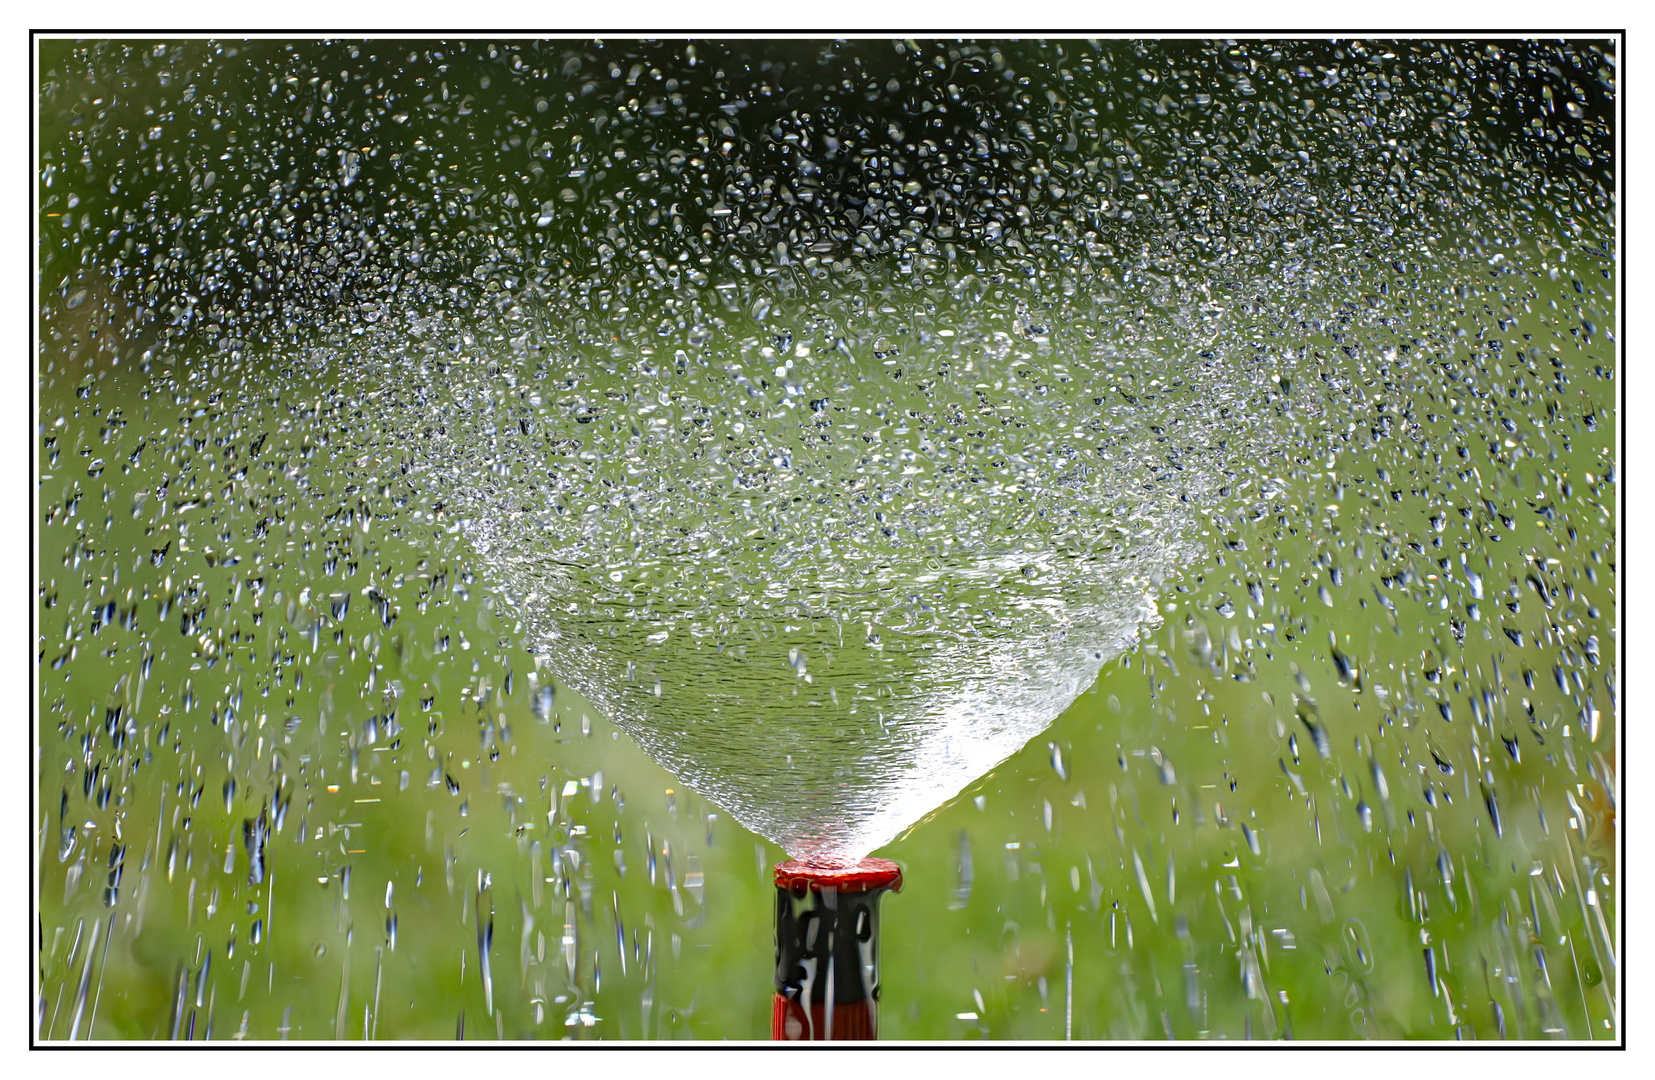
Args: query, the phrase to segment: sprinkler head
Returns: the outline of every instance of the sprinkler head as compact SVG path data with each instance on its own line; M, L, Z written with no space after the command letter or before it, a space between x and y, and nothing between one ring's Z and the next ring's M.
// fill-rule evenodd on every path
M772 1012L772 1038L779 1041L871 1040L877 1038L878 968L878 902L885 891L901 891L902 869L893 861L869 858L851 867L820 867L789 860L776 865L774 875L777 892L775 989Z

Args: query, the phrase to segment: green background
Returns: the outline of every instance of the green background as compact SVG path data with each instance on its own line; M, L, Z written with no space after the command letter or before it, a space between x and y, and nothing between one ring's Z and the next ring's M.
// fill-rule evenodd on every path
M146 158L137 117L202 62L204 42L97 52L43 41L42 181L39 406L38 786L39 1030L41 1039L764 1039L769 1027L772 865L784 856L662 770L535 664L461 545L350 512L388 494L352 486L320 432L348 430L328 375L271 345L300 321L265 309L227 318L173 277L108 274L162 234L247 294L258 267L208 259L215 222ZM1417 458L1356 449L1289 474L1268 512L1215 519L1209 555L1163 591L1163 621L1036 740L878 854L903 864L906 887L884 901L882 1035L892 1039L1617 1038L1617 1017L1615 370L1612 208L1574 196L1536 207L1534 186L1488 198L1531 228L1460 238L1485 273L1459 280L1440 268L1400 288L1455 296L1444 324L1477 341L1494 324L1524 347L1415 384ZM483 94L474 84L508 63L477 48L454 61L441 101ZM125 154L85 173L136 179L102 188L74 177L72 149L121 141ZM1445 485L1474 466L1502 480L1486 514ZM298 62L268 43L249 49L247 95L266 90L258 71ZM270 827L263 881L250 882L247 833L263 812ZM155 144L213 149L205 120L187 117ZM1425 462L1406 502L1374 474ZM1327 413L1307 419L1306 460L1341 426ZM1481 617L1468 617L1463 551L1481 571ZM294 54L321 70L347 46L308 44ZM1607 115L1602 99L1582 92L1584 122ZM163 230L109 227L134 211ZM314 401L313 427L278 423ZM362 267L332 279L366 294ZM280 511L243 501L255 485ZM385 60L382 81L417 68Z

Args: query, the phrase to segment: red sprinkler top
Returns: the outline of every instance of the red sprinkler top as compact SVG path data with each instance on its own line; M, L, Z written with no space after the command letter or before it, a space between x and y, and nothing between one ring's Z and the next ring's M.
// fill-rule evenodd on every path
M774 880L778 887L802 896L806 891L818 892L827 887L842 893L861 893L887 888L894 892L900 892L902 885L901 868L893 861L876 858L868 858L853 866L847 867L828 867L811 865L790 859L775 865Z

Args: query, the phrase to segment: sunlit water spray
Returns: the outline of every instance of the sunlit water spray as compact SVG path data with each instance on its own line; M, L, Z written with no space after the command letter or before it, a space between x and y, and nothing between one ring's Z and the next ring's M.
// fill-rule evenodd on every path
M383 412L380 462L396 465L420 504L473 551L484 577L520 618L523 643L669 769L798 858L846 865L887 842L1028 742L1158 621L1155 596L1170 577L1216 544L1219 524L1289 490L1282 473L1337 460L1368 409L1407 408L1430 372L1403 352L1454 338L1452 315L1423 317L1409 339L1334 363L1321 349L1439 291L1465 255L1454 251L1378 296L1362 291L1386 242L1354 258L1320 242L1215 300L1210 277L1146 273L1145 260L1102 256L1076 270L1060 237L1050 250L986 247L969 270L943 265L919 285L885 258L845 266L852 287L882 302L846 307L843 280L819 286L758 264L617 315L589 315L583 297L506 287L462 324L387 310L405 332L366 335L322 362L349 371ZM621 296L640 287L631 273L608 278ZM662 328L645 338L635 328L658 317Z
M661 357L659 348L623 346L597 364L590 353L541 344L506 355L463 349L438 370L416 353L386 356L392 380L411 376L397 447L423 500L436 500L522 622L524 639L556 676L599 706L664 765L798 858L851 863L889 840L1019 748L1060 713L1155 617L1154 590L1194 550L1192 505L1221 483L1222 452L1161 453L1148 429L1157 420L1179 433L1203 426L1160 410L1104 402L1106 365L1016 333L1013 313L951 317L948 335L914 332L888 316L824 329L779 354L775 336L722 339ZM1127 364L1133 381L1186 381L1182 363Z
M1189 178L1122 201L1142 151L1128 152L1107 184L1041 179L1095 168L1069 137L984 154L959 118L942 125L940 165L921 155L927 182L889 183L882 150L835 150L876 134L791 112L753 130L722 121L725 197L687 217L710 160L618 145L593 160L630 178L632 187L568 190L533 214L499 207L511 239L459 256L482 291L459 311L417 289L364 303L339 336L311 353L318 373L359 396L365 422L353 438L371 468L395 477L437 535L456 535L521 622L519 640L669 769L798 858L847 864L884 844L1025 744L1157 621L1156 595L1168 578L1210 549L1233 514L1251 514L1364 443L1405 435L1443 374L1423 355L1453 350L1460 307L1436 298L1489 268L1487 252L1445 243L1455 204L1426 187L1408 196L1331 187L1314 176ZM1170 161L1202 139L1198 112L1136 142ZM842 171L837 188L790 148L816 147ZM1509 242L1494 221L1480 245ZM437 256L416 251L409 277Z

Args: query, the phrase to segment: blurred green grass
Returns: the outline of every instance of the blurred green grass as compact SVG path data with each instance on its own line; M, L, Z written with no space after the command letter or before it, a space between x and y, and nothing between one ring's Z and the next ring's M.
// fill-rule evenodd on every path
M262 552L232 552L208 522L235 494L181 513L159 512L159 480L254 434L259 419L301 460L303 433L221 403L162 393L160 380L87 346L95 314L123 301L105 295L71 308L56 298L42 311L38 880L41 1037L319 1039L765 1038L771 950L769 867L784 856L657 767L565 687L544 716L535 703L546 683L462 550L447 538L369 531L340 518L324 452L308 466L316 483L266 478L290 498ZM1370 461L1346 459L1281 496L1293 520L1234 521L1226 541L1272 551L1280 585L1250 614L1240 561L1225 543L1165 591L1164 622L1035 741L881 853L905 865L906 890L885 900L882 1032L889 1039L1612 1038L1616 908L1614 699L1552 667L1557 651L1534 604L1507 612L1494 596L1538 553L1561 552L1560 573L1597 606L1598 676L1617 665L1614 526L1612 485L1597 484L1614 462L1613 380L1592 378L1588 355L1562 350L1573 410L1600 418L1543 468L1581 491L1556 521L1530 512L1492 538L1465 519L1444 526L1490 559L1488 599L1460 645L1449 632L1465 593L1425 552L1351 565L1321 603L1328 543L1379 498ZM1519 329L1572 348L1578 302L1563 279L1518 317ZM284 804L263 883L249 883L244 824ZM1424 504L1382 512L1399 541L1437 533ZM1421 438L1446 448L1460 438L1447 405ZM213 364L187 345L160 348L157 363ZM1379 581L1401 561L1420 571L1405 589ZM363 727L394 704L400 735ZM372 586L399 612L387 627L365 591ZM1596 739L1581 732L1581 708L1602 710ZM1469 701L1494 688L1500 705L1474 717ZM298 375L288 399L326 396ZM333 591L353 597L342 617L329 611ZM123 851L112 897L110 852ZM204 616L178 633L181 611Z
M40 573L57 602L41 612L48 635L92 570L133 596L146 629L167 586L193 569L212 602L200 633L90 634L72 617L74 659L42 670L40 842L44 1035L64 1038L85 959L72 945L101 918L109 952L94 963L97 1037L204 1036L439 1039L465 1037L764 1038L769 987L769 866L783 856L658 768L565 689L545 718L532 707L540 683L482 582L464 583L463 553L349 531L338 579L312 578L320 548L232 599L247 567L204 564L208 538L193 528L155 568L155 542L127 509L153 474L102 475L109 494L43 526ZM1520 762L1476 723L1427 724L1428 708L1396 709L1436 668L1462 698L1476 677L1443 642L1440 621L1358 604L1376 572L1351 566L1334 604L1298 628L1215 611L1221 595L1244 600L1216 558L1167 591L1165 621L1036 741L882 853L906 866L907 889L885 901L884 1020L886 1038L1445 1037L1609 1033L1605 951L1588 888L1613 926L1612 856L1613 820L1592 759L1613 771L1613 735L1561 734L1575 707L1543 669L1530 696L1545 743L1509 724ZM71 394L42 394L61 446L87 445L116 406L127 418L120 445L157 444L179 412L142 397L143 376L121 371L100 378L97 416ZM106 807L86 791L86 746L114 701L140 721ZM295 600L322 619L315 641L289 637L285 685L256 698L252 674L269 632ZM242 826L273 801L279 776L286 820L269 842L269 879L250 886ZM387 686L397 688L400 738L364 745L360 726ZM326 535L320 499L287 515L296 549ZM71 565L82 520L108 513L97 557ZM359 591L371 579L396 599L401 615L388 632ZM68 860L56 858L60 799L83 831ZM125 846L120 903L104 905L111 840ZM1314 566L1316 528L1276 554L1286 567ZM1521 553L1541 540L1538 516L1489 551ZM1360 688L1341 677L1325 641L1329 632L1360 665ZM1476 771L1496 777L1503 835L1495 836ZM478 919L491 930L492 1002L479 976ZM1309 697L1329 747L1325 759L1292 704ZM499 718L498 761L479 748L479 713ZM343 619L331 620L323 593L336 582L355 596ZM1603 445L1577 443L1571 473L1598 468ZM1539 650L1501 647L1508 679ZM220 714L226 689L242 689L234 722ZM1608 551L1607 524L1577 544ZM1495 632L1485 621L1469 629L1490 650ZM58 476L87 462L66 451Z

